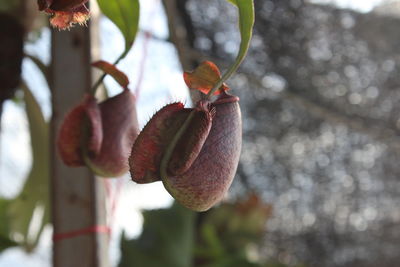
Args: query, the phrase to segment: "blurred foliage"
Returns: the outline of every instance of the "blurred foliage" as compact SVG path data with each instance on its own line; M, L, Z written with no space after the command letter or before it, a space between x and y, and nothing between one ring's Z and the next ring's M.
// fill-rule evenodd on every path
M17 96L13 97L12 100L24 104L28 120L31 139L33 163L31 169L21 193L14 199L0 199L0 251L13 246L21 246L31 252L36 245L45 224L49 222L48 191L49 169L49 139L48 126L44 119L41 109L39 105L34 97L26 86L22 83L22 90L17 90ZM6 18L14 18L16 26L10 26L9 23L2 24L3 31L8 31L9 37L5 36L2 49L3 53L2 59L7 59L6 56L14 55L14 50L20 46L20 58L16 59L15 57L2 64L8 64L6 70L12 68L21 68L23 49L22 41L28 32L37 30L35 21L37 13L37 6L36 1L29 1L17 0L13 1L5 0L0 0L0 11L4 12L3 19L7 22ZM20 81L20 71L17 72L18 76L15 80L13 88L18 89ZM16 45L14 41L10 41L10 38L20 38L20 45ZM6 71L9 79L13 75ZM6 88L0 88L4 91Z
M171 267L187 267L191 266L208 267L276 267L285 265L272 263L261 257L260 252L265 230L266 223L272 212L271 206L263 203L257 195L252 194L247 199L239 200L234 203L225 203L204 213L195 213L176 203L169 209L150 210L143 213L144 219L143 232L138 239L128 240L123 237L121 243L122 258L119 267L133 267L137 266L144 267L162 266Z
M7 13L0 12L0 41L1 39L0 48L0 111L2 108L2 104L4 101L13 97L20 81L23 56L24 33L24 29L20 22L13 16Z
M0 0L0 12L3 12L13 16L24 26L26 33L31 32L37 34L39 30L43 27L48 26L45 19L46 15L40 14L37 7L37 0L26 1L28 0Z
M40 106L26 85L23 86L25 106L30 130L33 161L30 173L20 194L14 199L8 200L0 199L0 235L0 248L6 248L17 243L28 251L32 251L37 244L41 233L44 227L49 221L49 194L48 187L50 174L49 165L49 132L48 125L43 116ZM11 242L10 237L16 239Z
M9 238L10 232L9 221L8 219L7 212L10 202L10 200L2 199L0 199L0 248L0 252L4 251L3 250L13 246L14 246L18 245L13 241Z
M221 204L218 208L212 209L204 215L198 228L198 233L195 252L195 261L202 264L201 266L231 266L230 264L239 260L242 262L248 260L249 253L257 254L258 252L253 250L261 243L267 220L271 213L271 206L263 204L256 195L250 195L248 199L234 203Z
M193 243L195 213L176 203L169 209L164 209L144 211L143 214L144 219L143 234L136 240L127 240L123 237L121 241L121 249L122 257L119 267L130 267L134 266L147 267L185 267L190 266Z
M16 198L8 200L4 199L0 199L0 251L8 247L18 245L23 247L26 251L31 252L36 246L45 225L50 222L49 213L49 191L48 186L50 174L49 166L50 162L49 147L49 127L43 116L40 106L26 84L22 84L22 89L17 92L23 91L23 99L16 97L12 100L17 101L22 100L25 104L25 108L29 124L29 130L31 139L32 155L33 160L31 170L21 192ZM123 0L115 2L111 1L99 1L102 11L116 24L123 34L126 41L126 50L119 60L128 52L134 41L138 29L139 13L139 1ZM26 41L29 42L35 41L40 35L39 28L43 26L43 15L39 16L36 1L31 1L17 0L13 1L5 0L0 0L0 11L4 11L13 16L18 17L25 27L26 33L30 33ZM37 66L49 84L48 66L44 65L39 59L31 55L25 55Z
M6 11L17 8L19 4L19 1L2 0L0 0L0 11Z

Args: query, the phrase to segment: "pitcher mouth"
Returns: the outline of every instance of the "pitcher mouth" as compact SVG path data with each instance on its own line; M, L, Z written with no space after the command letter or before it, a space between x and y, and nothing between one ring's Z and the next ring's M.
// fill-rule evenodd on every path
M240 98L236 96L229 94L224 91L213 103L213 105L217 105L221 104L230 103L239 102Z

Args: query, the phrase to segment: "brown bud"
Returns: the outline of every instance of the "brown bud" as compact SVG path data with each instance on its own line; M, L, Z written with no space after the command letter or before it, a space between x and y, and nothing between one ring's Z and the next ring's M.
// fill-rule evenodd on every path
M69 28L75 24L85 24L90 16L89 11L85 4L89 1L87 0L38 0L38 4L39 10L44 11L52 16L50 19L50 24L55 27L59 29L64 30Z
M53 0L49 8L56 11L68 11L72 9L76 8L85 4L89 1L87 0Z

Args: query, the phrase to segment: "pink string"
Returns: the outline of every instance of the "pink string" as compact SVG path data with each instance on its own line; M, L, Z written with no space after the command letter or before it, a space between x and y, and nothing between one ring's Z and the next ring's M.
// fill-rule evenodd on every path
M111 180L105 179L103 184L105 188L106 195L106 199L109 204L110 208L108 219L108 223L111 227L107 227L107 233L111 234L111 229L114 223L116 211L120 197L124 180L120 178L121 179L117 179L114 191L112 186L113 184ZM145 71L145 67L148 55L148 51L151 34L148 30L144 34L143 48L142 57L140 61L140 67L136 87L134 93L136 97L136 101L138 101L140 94L144 77ZM160 3L160 0L155 0L155 4L149 16L149 20L153 22L152 19L154 16ZM151 23L150 28L150 32L153 27L153 23ZM78 232L82 235L82 230ZM83 234L87 234L84 231Z
M95 233L102 233L109 234L111 233L111 229L107 226L99 225L94 225L96 226L92 226L85 228L73 231L62 233L53 234L53 242L57 242L66 239L68 239L76 237L90 234Z

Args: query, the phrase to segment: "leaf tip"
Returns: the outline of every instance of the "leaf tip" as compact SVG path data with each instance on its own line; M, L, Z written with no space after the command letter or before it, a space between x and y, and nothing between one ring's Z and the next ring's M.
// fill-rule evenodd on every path
M108 62L101 60L94 62L91 65L94 67L99 69L113 77L118 83L119 84L125 89L128 87L129 83L129 79L125 73L124 73L120 70L114 65Z
M221 74L219 68L213 62L209 61L203 61L194 71L185 71L183 75L184 80L187 86L191 89L198 90L206 95L214 87L221 78ZM230 90L224 83L213 95L218 95L223 91Z

